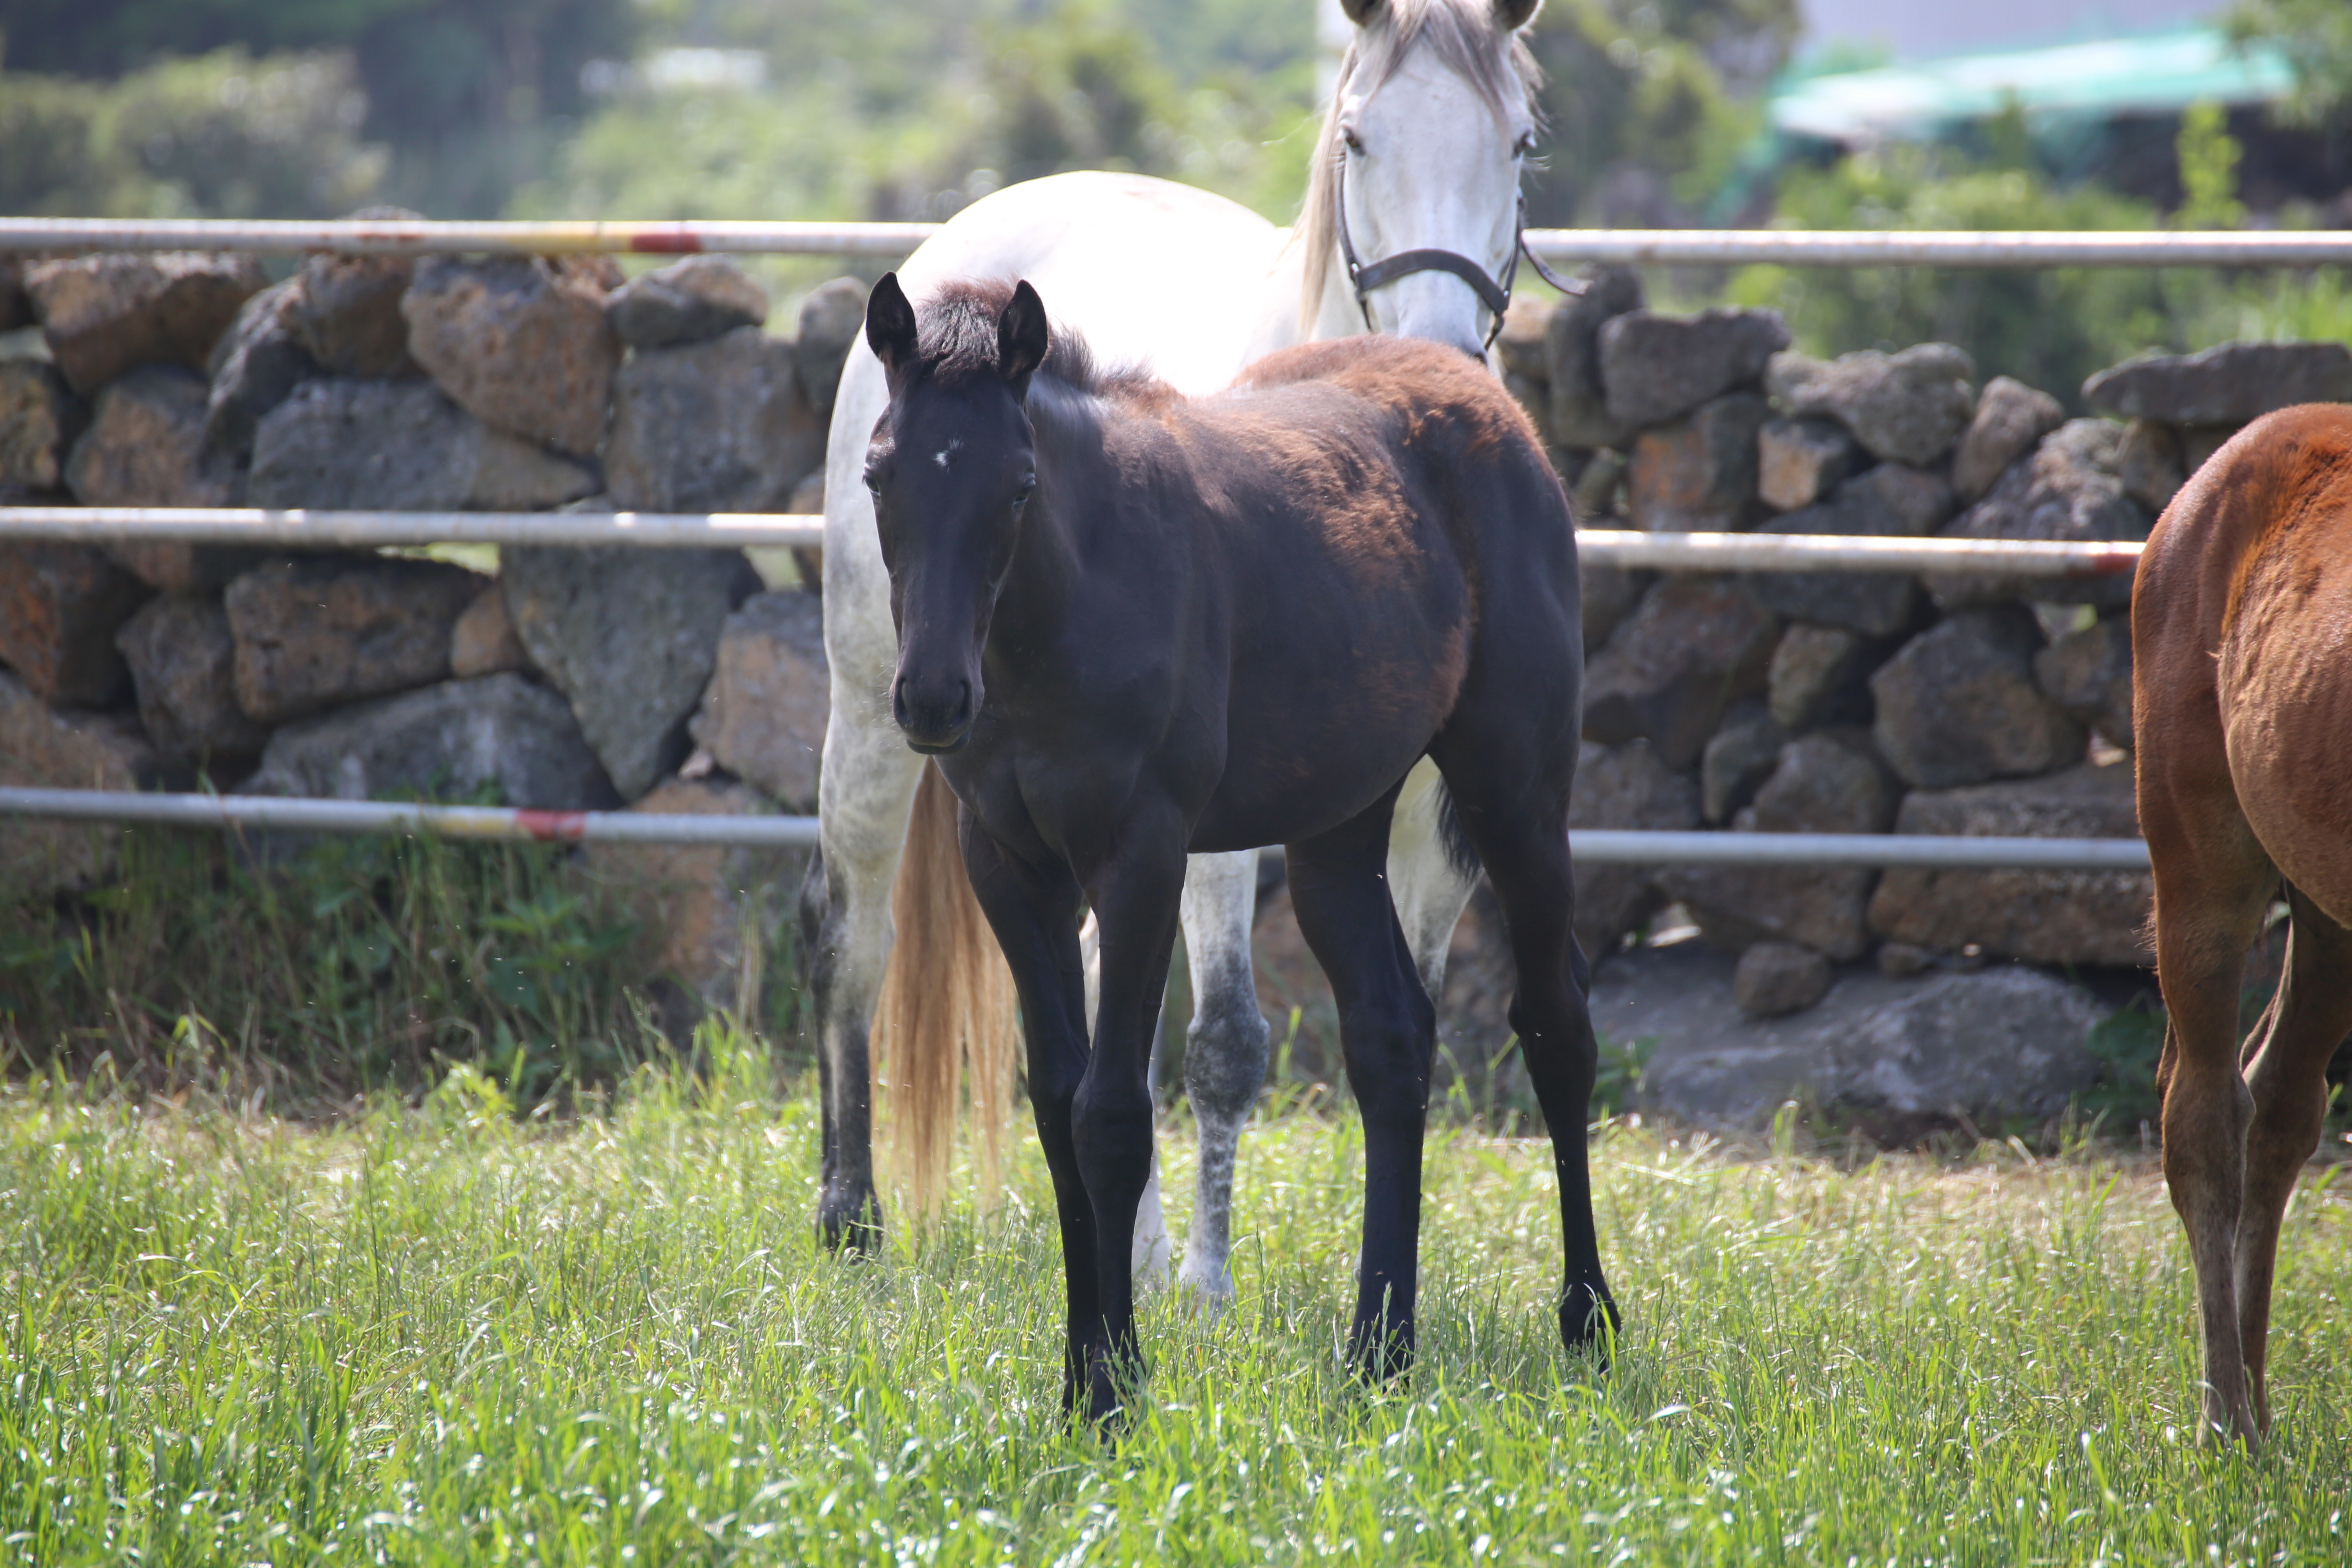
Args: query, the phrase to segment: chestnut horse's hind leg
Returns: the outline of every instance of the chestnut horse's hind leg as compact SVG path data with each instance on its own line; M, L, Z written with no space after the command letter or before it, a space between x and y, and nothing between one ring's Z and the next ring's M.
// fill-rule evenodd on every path
M1330 833L1288 847L1290 895L1302 933L1330 982L1337 1004L1349 1082L1363 1120L1366 1156L1364 1219L1356 1303L1349 1341L1350 1363L1370 1379L1383 1380L1407 1370L1414 1355L1422 1152L1434 1041L1434 1011L1418 979L1384 879L1393 792Z
M2198 748L2151 732L2138 755L2139 813L2155 874L2158 973L2168 1020L2158 1072L2163 1165L2169 1196L2183 1223L2195 1270L2203 1337L2202 1431L2255 1441L2259 1435L2248 1399L2237 1287L2237 1248L2246 1194L2246 1141L2254 1106L2240 1068L2238 1030L2244 954L2257 935L2277 875L2238 806L2219 742Z
M2247 1138L2244 1194L2236 1242L2236 1298L2252 1414L2257 1431L2266 1435L2271 1423L2265 1373L2267 1327L2280 1226L2297 1176L2319 1142L2326 1106L2326 1070L2332 1055L2352 1029L2352 935L2290 886L2291 921L2285 973L2252 1041L2244 1073L2253 1105Z
M1061 866L1042 869L1012 860L982 831L964 834L965 865L975 894L1007 959L1020 999L1026 1047L1028 1085L1035 1125L1054 1186L1065 1263L1066 1310L1063 1393L1064 1413L1073 1412L1087 1376L1088 1347L1100 1342L1097 1226L1079 1167L1073 1137L1073 1104L1087 1062L1083 972L1077 940L1078 888Z

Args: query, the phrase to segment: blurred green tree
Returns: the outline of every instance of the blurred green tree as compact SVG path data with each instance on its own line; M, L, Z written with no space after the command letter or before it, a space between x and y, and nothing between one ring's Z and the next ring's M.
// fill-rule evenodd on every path
M1529 182L1529 220L1533 224L1673 224L1732 215L1706 210L1733 197L1740 155L1760 126L1762 91L1786 65L1801 26L1797 0L1549 0L1530 34L1530 47L1547 74L1543 100L1550 124L1543 166Z

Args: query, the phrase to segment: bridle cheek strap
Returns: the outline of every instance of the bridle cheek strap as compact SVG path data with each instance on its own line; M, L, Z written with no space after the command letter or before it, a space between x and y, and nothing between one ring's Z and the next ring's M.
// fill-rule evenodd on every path
M1335 216L1342 257L1368 330L1375 330L1368 300L1371 291L1418 272L1441 271L1455 276L1469 286L1490 312L1490 326L1483 346L1490 352L1499 334L1512 293L1517 264L1522 253L1545 281L1569 297L1585 292L1584 281L1559 277L1527 246L1523 195L1519 199L1515 222L1514 242L1499 281L1465 256L1442 249L1423 248L1402 252L1365 266L1356 254L1347 219L1345 197L1346 153L1341 153L1335 184Z

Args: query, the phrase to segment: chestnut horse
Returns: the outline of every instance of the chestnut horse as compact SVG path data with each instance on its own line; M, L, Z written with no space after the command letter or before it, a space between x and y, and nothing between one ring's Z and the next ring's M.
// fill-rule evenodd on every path
M1613 1332L1615 1311L1597 1253L1584 1142L1597 1046L1574 966L1566 817L1580 729L1581 668L1578 574L1570 509L1528 420L1480 362L1448 346L1368 337L1291 349L1258 361L1230 391L1194 402L1139 372L1102 372L1076 337L1053 330L1032 286L952 282L916 310L892 274L872 291L865 332L890 390L865 467L898 643L891 715L913 749L936 757L958 801L966 869L1020 994L1034 1114L1055 1186L1068 1291L1064 1402L1103 1418L1126 1399L1138 1362L1130 1240L1151 1164L1154 1115L1146 1077L1190 854L1286 845L1296 912L1339 1000L1344 1059L1367 1139L1365 1217L1349 1359L1375 1379L1402 1370L1413 1354L1421 1162L1435 1020L1385 881L1390 819L1407 773L1426 755L1442 773L1460 857L1483 858L1506 918L1518 983L1509 1014L1553 1137L1567 1250L1559 1325L1571 1349ZM1099 927L1099 998L1088 1044L1079 944L1082 905Z
M2158 1071L2164 1174L2189 1239L2202 1324L2204 1431L2257 1445L2271 1423L2263 1369L2280 1222L2300 1170L2318 1143L2326 1100L2326 1066L2352 1026L2352 407L2306 405L2265 416L2223 447L2174 499L2149 538L2137 570L2132 611L2138 816L2154 863L2157 966L2169 1021ZM2241 1057L2238 1005L2243 958L2282 887L2292 918L2284 977Z

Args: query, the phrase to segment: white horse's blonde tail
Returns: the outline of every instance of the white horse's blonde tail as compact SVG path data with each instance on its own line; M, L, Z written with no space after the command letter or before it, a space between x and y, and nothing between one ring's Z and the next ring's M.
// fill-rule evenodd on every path
M947 1195L961 1078L972 1112L974 1149L984 1204L992 1204L1001 1190L1019 1042L1016 996L1009 971L968 881L958 842L957 802L935 764L926 763L918 787L908 837L893 891L894 942L875 1014L873 1061L879 1084L885 1160L903 1195L906 1212L921 1224L937 1217Z

